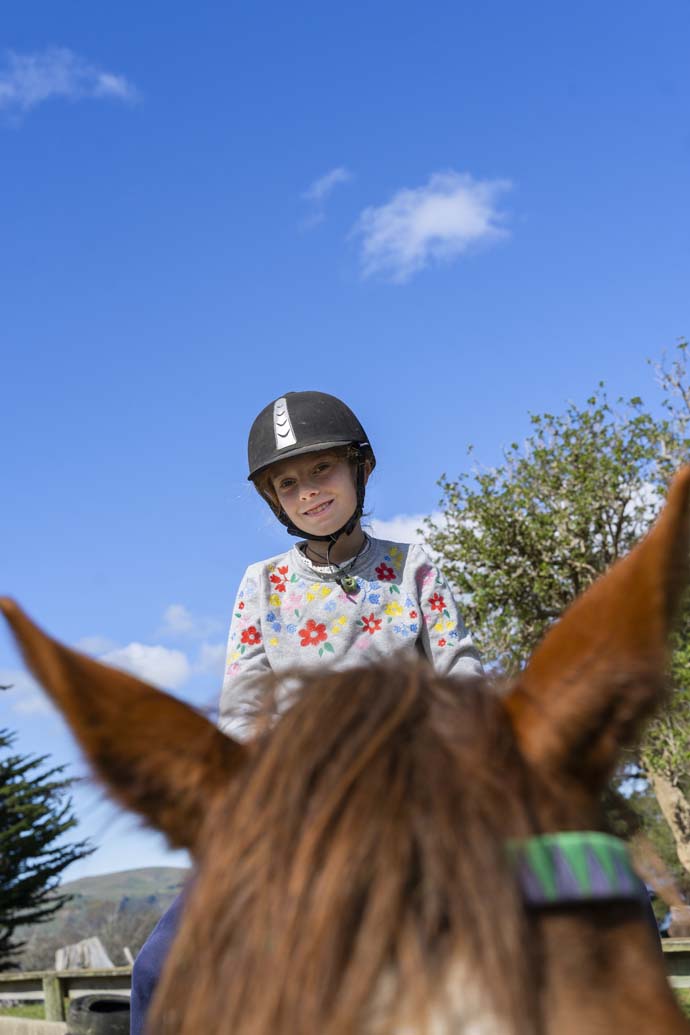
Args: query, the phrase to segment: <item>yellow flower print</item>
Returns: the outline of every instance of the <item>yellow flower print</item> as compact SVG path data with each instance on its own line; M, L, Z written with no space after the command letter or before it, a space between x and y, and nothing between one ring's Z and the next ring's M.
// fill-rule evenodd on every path
M445 623L445 631L450 631L456 627L456 623L455 622L451 620L447 620Z
M332 591L332 587L327 586L323 585L320 590L321 596L325 598L329 596Z
M320 587L320 583L314 583L308 588L306 595L306 601L312 601L316 599L316 595Z
M278 638L276 637L272 637L269 641L269 645L273 647L277 646L278 644Z
M395 617L403 613L403 609L401 605L396 601L390 601L385 608L385 613L391 617Z
M441 633L445 631L445 624L443 620L439 619L435 624L431 630L436 633Z
M239 659L240 655L239 651L234 651L230 657L231 662L234 662Z
M344 627L347 623L347 616L342 616L336 620L332 626L331 631L332 634L336 634L340 632Z
M273 593L269 598L269 602L272 607L280 607L281 603L281 596L277 593Z
M391 560L396 567L399 565L402 558L402 554L399 548L395 546L393 546L390 551Z

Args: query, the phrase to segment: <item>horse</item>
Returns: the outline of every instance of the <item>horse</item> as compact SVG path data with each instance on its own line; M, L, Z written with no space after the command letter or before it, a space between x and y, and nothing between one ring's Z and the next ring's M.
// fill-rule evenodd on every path
M516 680L500 689L480 677L458 682L408 660L301 676L289 708L244 743L234 740L185 703L48 638L9 598L0 603L32 671L62 711L96 774L117 800L192 854L196 866L179 931L154 999L150 1035L573 1035L687 1035L690 1031L670 988L640 880L632 869L625 845L607 833L599 799L622 749L638 741L644 721L664 701L669 630L685 585L690 539L690 466L676 476L661 516L647 537L593 585L554 623Z

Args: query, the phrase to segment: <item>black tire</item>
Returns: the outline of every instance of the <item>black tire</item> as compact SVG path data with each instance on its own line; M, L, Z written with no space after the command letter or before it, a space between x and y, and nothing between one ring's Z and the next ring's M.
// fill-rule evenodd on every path
M129 1035L130 1027L130 1002L128 996L111 994L86 995L73 1000L69 1007L67 1017L67 1027L68 1035Z

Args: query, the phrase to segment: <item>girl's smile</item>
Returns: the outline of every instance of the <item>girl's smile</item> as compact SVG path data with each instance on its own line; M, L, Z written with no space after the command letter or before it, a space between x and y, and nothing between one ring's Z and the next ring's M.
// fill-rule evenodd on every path
M313 517L324 513L331 505L333 501L329 499L328 501L321 503L314 507L309 509L303 513Z

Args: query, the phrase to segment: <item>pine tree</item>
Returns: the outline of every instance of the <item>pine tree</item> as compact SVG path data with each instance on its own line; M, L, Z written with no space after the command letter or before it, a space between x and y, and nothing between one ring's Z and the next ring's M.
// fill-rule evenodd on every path
M0 729L0 971L12 968L23 944L13 940L17 926L44 922L58 910L70 896L57 892L62 871L71 863L89 854L94 850L86 840L70 843L65 842L64 834L77 825L68 791L73 781L63 776L64 766L45 768L46 756L23 756L10 752L16 736L6 729Z

